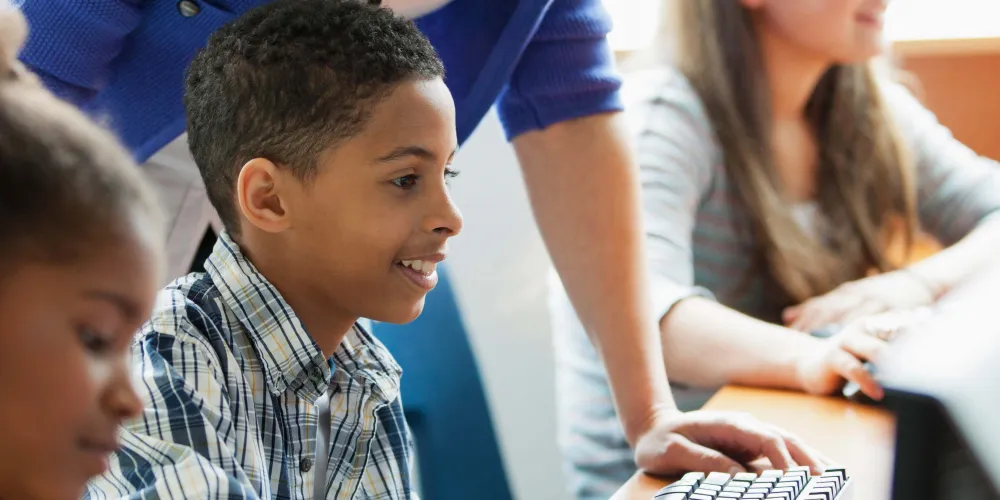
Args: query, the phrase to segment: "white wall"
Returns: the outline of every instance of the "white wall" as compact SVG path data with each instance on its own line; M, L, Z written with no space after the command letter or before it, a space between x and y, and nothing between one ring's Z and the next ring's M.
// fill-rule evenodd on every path
M522 500L567 500L556 441L553 349L547 307L547 275L550 264L533 219L514 153L504 137L496 115L491 112L457 155L455 166L462 174L452 182L452 193L465 218L464 232L450 244L449 264L458 299L483 378L504 461L515 498Z

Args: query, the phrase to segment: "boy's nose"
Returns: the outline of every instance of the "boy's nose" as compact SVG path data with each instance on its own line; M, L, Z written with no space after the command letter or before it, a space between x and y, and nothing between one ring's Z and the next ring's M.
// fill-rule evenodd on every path
M463 226L463 219L460 212L448 194L444 193L442 201L437 205L431 216L427 218L426 227L433 232L444 237L451 237L460 233Z

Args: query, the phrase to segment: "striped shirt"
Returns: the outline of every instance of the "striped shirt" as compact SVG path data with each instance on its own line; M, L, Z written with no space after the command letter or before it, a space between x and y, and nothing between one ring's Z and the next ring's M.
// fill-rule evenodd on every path
M206 264L206 271L178 279L159 293L150 320L139 330L133 345L134 374L146 407L141 416L124 424L121 434L122 448L113 455L109 471L89 482L85 498L220 498L313 499L319 413L316 402L327 393L331 412L326 476L325 499L415 499L410 480L412 448L399 397L401 369L384 346L357 324L327 360L276 288L246 259L231 238L223 232Z
M764 321L780 323L781 311L792 303L782 294L772 292L777 288L766 270L744 278L745 270L752 269L755 244L741 227L743 207L732 194L723 161L723 154L700 99L680 72L659 70L636 76L625 84L626 100L632 100L629 117L637 138L637 154L640 170L652 295L657 321L682 299L695 295L713 297L722 304ZM632 456L617 419L603 365L560 288L554 288L554 334L556 338L560 439L573 489L581 499L606 498L635 471ZM955 139L903 86L883 81L882 90L886 106L913 157L920 228L947 246L959 241L987 216L1000 211L1000 165L979 156ZM706 399L705 391L684 391L675 386L678 403L691 407Z

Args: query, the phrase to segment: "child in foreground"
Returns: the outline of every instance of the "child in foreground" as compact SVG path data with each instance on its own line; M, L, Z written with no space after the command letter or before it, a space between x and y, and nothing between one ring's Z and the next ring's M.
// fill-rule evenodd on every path
M412 24L383 9L357 2L321 0L280 0L250 12L215 33L189 69L185 100L190 148L225 228L202 272L179 279L159 293L152 316L139 333L134 354L146 407L142 417L126 423L122 450L114 455L110 472L89 484L92 497L233 498L411 498L411 445L399 395L401 370L387 350L356 321L363 317L389 322L409 322L421 312L425 296L437 283L436 264L445 258L447 240L461 230L461 219L450 198L446 182L457 143L452 99L442 79L443 67L430 44Z
M88 478L107 470L109 454L117 447L119 423L141 412L141 402L131 384L128 352L132 336L151 311L161 267L160 221L157 207L131 159L110 134L97 127L74 108L50 95L15 59L27 31L20 13L0 4L0 253L0 438L0 499L78 499Z

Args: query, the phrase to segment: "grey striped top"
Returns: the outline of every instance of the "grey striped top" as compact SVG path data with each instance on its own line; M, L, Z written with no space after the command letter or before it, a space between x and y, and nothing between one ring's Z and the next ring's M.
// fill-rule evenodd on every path
M777 321L788 300L766 291L774 289L766 272L751 276L745 287L741 281L742 272L751 266L753 243L738 226L740 203L731 196L720 149L700 100L683 76L676 71L662 70L643 75L633 83L642 85L632 119L636 129L644 204L644 211L654 299L658 318L680 299L693 293L694 285L710 291L721 303L761 319ZM1000 170L996 162L980 157L959 142L901 85L884 81L883 90L886 102L913 154L918 192L917 201L921 228L948 246L968 234L979 221L1000 208Z

